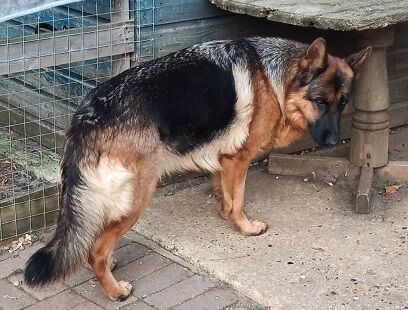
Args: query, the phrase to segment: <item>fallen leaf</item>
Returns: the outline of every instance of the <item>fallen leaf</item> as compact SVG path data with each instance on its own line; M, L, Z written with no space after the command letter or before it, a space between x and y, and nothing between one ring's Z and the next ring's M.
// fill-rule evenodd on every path
M386 186L385 189L385 195L391 195L397 192L400 187L402 187L402 185L389 185L391 186Z

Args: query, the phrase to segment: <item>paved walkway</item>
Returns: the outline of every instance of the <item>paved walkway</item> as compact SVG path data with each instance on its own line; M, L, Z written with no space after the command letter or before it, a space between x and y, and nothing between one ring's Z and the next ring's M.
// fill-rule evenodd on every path
M83 310L114 309L131 309L148 310L159 309L192 310L207 309L211 310L226 309L243 309L258 310L265 309L218 280L210 276L198 273L193 267L151 242L131 232L118 245L115 251L118 262L118 266L114 272L117 279L129 281L134 285L133 295L123 302L114 302L104 296L100 286L89 269L84 267L76 276L67 282L50 288L39 290L28 289L22 281L24 264L32 253L45 243L39 241L19 252L0 256L0 310L30 309L64 310L68 309ZM144 240L144 246L139 240Z

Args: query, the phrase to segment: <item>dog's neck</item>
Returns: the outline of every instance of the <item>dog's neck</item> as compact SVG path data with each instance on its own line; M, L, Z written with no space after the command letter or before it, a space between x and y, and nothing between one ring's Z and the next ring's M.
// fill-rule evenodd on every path
M268 82L274 95L270 96L270 100L264 102L264 104L272 105L279 104L280 118L276 119L277 123L270 134L270 147L277 148L285 147L305 134L308 130L308 123L298 106L304 104L304 89L293 91L291 85L298 73L298 65L300 58L304 56L307 49L307 45L301 43L273 38L259 38L259 40L254 40L253 44L257 51L264 75ZM277 113L278 111L270 107Z
M300 58L304 55L307 48L307 45L298 42L285 40L278 38L256 38L251 42L255 48L259 56L259 59L270 82L271 86L274 90L277 96L282 111L285 115L285 103L289 84L296 74L297 64Z

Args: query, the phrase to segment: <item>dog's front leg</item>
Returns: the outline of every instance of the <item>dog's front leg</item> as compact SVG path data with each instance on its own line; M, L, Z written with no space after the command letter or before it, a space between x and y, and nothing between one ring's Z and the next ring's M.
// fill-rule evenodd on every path
M222 170L214 175L214 187L218 200L218 212L222 218L231 220L240 232L242 235L253 236L263 234L267 229L267 224L260 221L249 221L243 209L244 207L244 201L245 181L250 161L250 159L246 159L241 153L234 156L225 156L220 159Z

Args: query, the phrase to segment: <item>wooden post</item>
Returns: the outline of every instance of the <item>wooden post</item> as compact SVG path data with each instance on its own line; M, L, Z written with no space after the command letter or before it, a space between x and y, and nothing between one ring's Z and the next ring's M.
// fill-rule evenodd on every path
M351 145L350 160L353 164L363 167L368 167L375 168L387 165L388 161L389 125L388 116L389 96L386 53L388 46L392 45L394 32L394 28L385 28L387 29L364 31L360 33L360 45L364 47L371 45L373 47L372 54L367 60L361 71L360 77L357 81L354 92L354 98L353 103L356 110L352 119Z
M357 81L354 93L353 102L355 109L352 119L350 162L356 165L362 167L355 208L358 213L368 213L370 209L371 205L372 188L375 174L374 168L382 167L388 165L389 131L389 120L388 118L389 96L387 66L387 48L393 44L394 28L390 27L382 29L365 31L360 32L360 46L365 47L371 45L373 49L371 55L366 62L361 71L360 77Z
M124 22L129 21L129 11L130 9L129 4L129 0L112 0L113 5L112 22L120 22L118 21ZM130 63L131 58L130 54L125 54L112 57L112 75L116 75L130 68L131 61ZM130 26L125 25L124 31L130 31L126 28Z
M362 167L361 170L360 180L359 183L356 198L355 211L361 214L365 214L369 212L371 207L372 195L373 190L372 190L374 178L374 169L370 167Z

